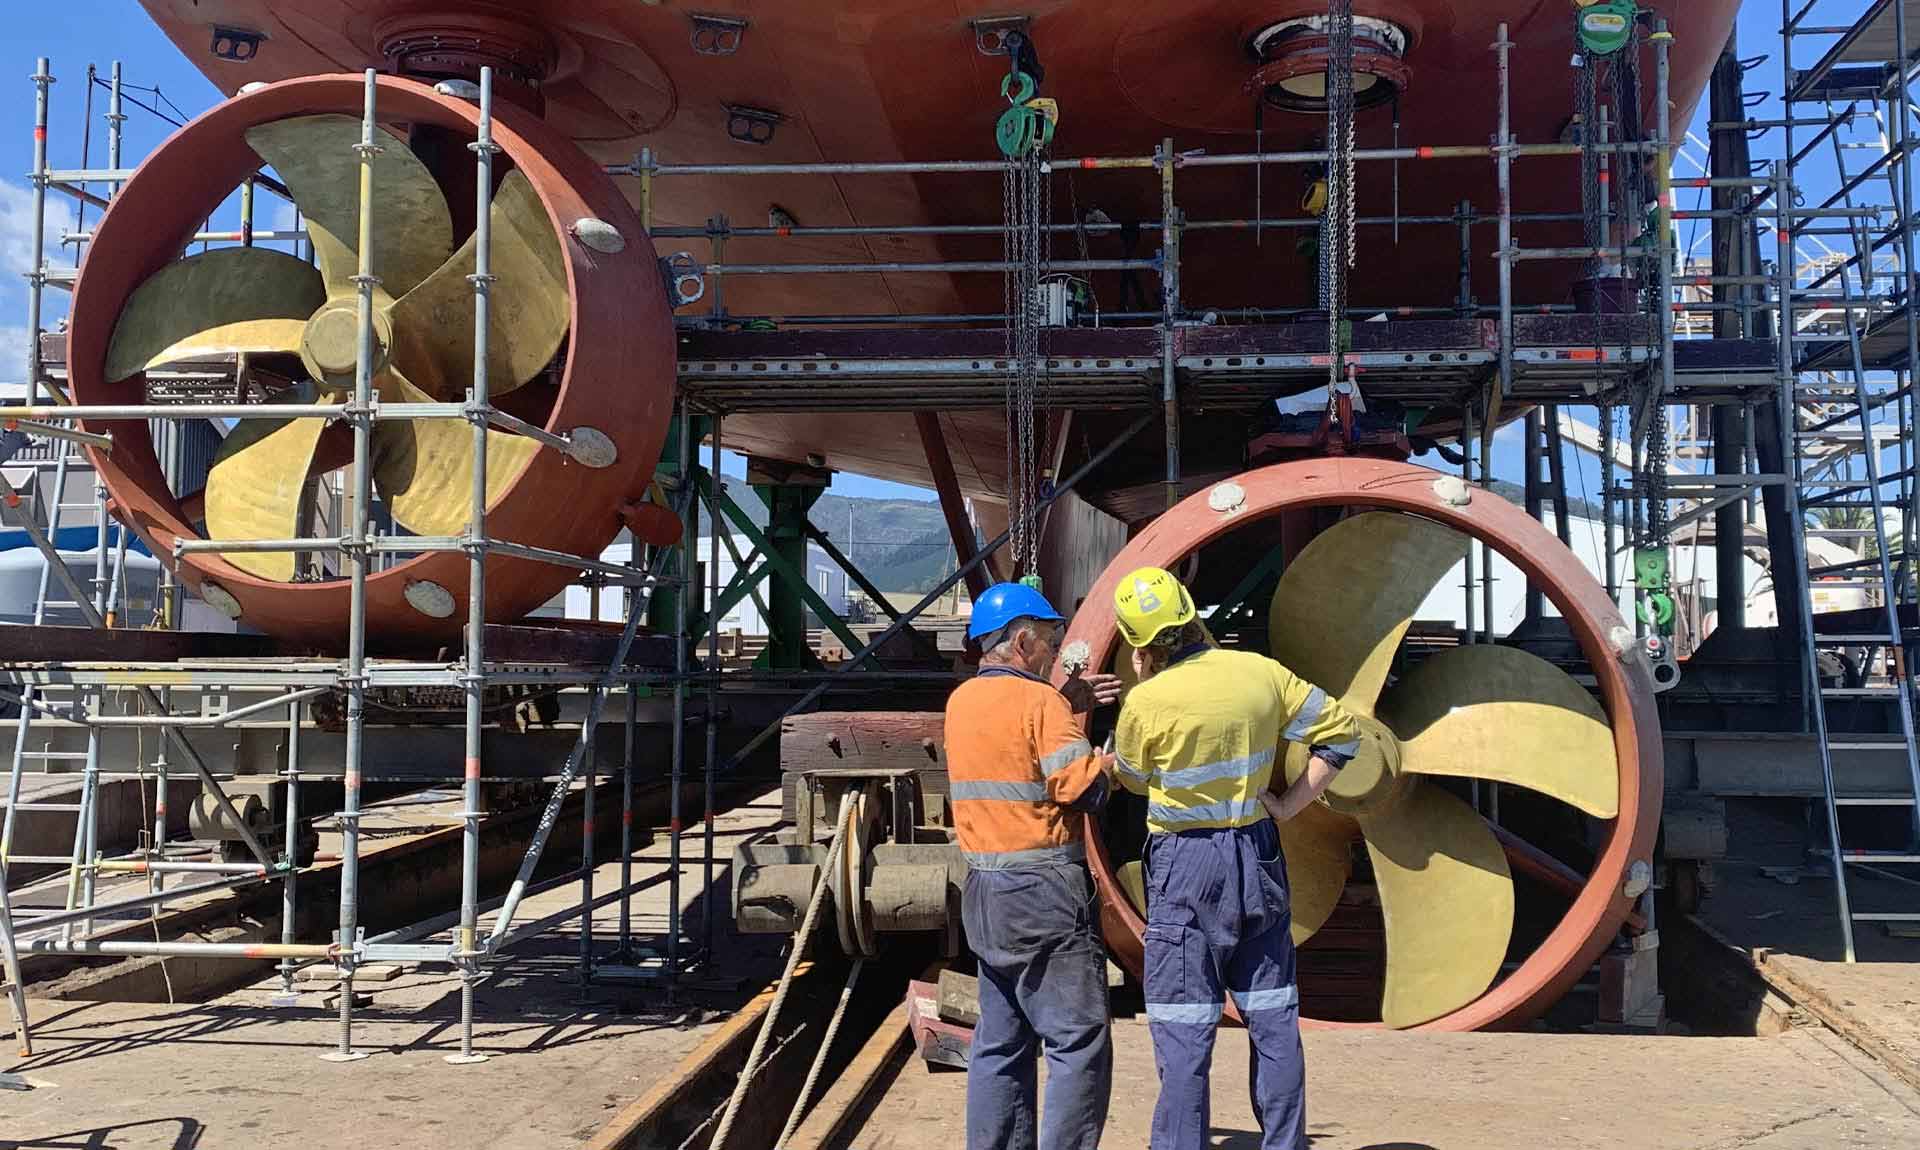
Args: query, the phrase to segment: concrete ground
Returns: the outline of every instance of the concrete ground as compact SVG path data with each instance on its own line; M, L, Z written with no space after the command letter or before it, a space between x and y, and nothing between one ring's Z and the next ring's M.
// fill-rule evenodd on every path
M778 823L778 791L718 818L715 841L719 963L710 982L675 995L637 984L579 986L577 931L566 927L511 949L476 994L476 1048L491 1058L481 1065L449 1066L442 1057L458 1049L458 982L444 966L403 967L393 980L355 983L372 1001L356 1010L355 1045L371 1057L343 1065L320 1060L338 1041L337 1000L329 982L302 982L299 1006L276 1008L277 976L203 1004L34 1002L35 1057L0 1065L35 1085L29 1093L0 1090L0 1150L83 1147L184 1150L259 1146L435 1148L450 1146L566 1147L581 1144L614 1112L666 1072L777 971L779 938L731 934L725 863L737 843ZM701 886L701 840L689 834L681 901L696 939L709 895ZM642 940L665 930L668 885L662 881L635 895L633 930ZM561 909L578 898L573 888L526 901L515 921L527 921ZM609 904L594 915L601 953L613 949L618 907ZM636 879L665 872L663 838L641 853ZM596 872L596 892L616 889L618 867L607 864Z
M1830 866L1805 854L1808 832L1798 804L1729 802L1730 857L1714 864L1715 883L1698 916L1724 939L1749 955L1755 970L1774 990L1879 1059L1909 1084L1920 1088L1920 941L1913 924L1855 923L1856 963L1846 963ZM1848 887L1856 910L1920 912L1920 888L1898 874L1855 868Z
M1305 1035L1309 1075L1309 1136L1313 1150L1722 1150L1832 1150L1842 1147L1904 1150L1920 1144L1920 1096L1825 1030L1806 1029L1773 1038L1636 1037L1529 1033L1464 1035L1336 1031ZM856 1150L943 1150L963 1144L964 1073L931 1071L912 1058L850 1144ZM1157 1087L1149 1035L1142 1021L1115 1023L1115 1085L1104 1146L1145 1146ZM1245 1031L1220 1033L1213 1072L1213 1147L1254 1150L1259 1136L1247 1099Z

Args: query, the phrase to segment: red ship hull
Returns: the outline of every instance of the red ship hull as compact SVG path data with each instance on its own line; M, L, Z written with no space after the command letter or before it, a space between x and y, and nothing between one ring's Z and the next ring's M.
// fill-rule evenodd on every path
M163 29L221 90L307 74L392 66L396 31L447 20L512 29L513 64L545 73L536 97L550 123L606 163L629 161L644 146L665 163L991 159L1006 58L978 51L972 20L1008 14L997 5L876 0L855 4L705 4L700 11L747 22L729 55L696 52L699 31L682 8L604 0L527 0L509 7L393 0L141 0ZM1148 5L1049 0L1023 8L1061 118L1054 152L1064 156L1144 155L1169 136L1179 151L1250 152L1256 148L1247 29L1325 8L1302 0L1224 0ZM1496 126L1498 92L1493 40L1502 21L1512 37L1513 131L1522 144L1563 140L1575 101L1571 6L1520 0L1465 5L1434 0L1360 0L1356 14L1390 21L1407 33L1397 141L1404 146L1486 145ZM998 224L1003 217L1000 181L990 173L919 175L673 177L654 182L654 223L698 227L719 216L739 226L765 226L774 208L803 225ZM1000 312L999 275L894 274L733 277L722 285L728 312L744 316ZM726 421L731 448L924 485L930 480L911 415L740 415ZM1296 243L1309 229L1189 231L1182 249L1182 300L1190 309L1313 306L1313 261ZM1451 305L1460 290L1459 228L1450 223L1362 226L1350 297L1355 306ZM1496 209L1492 163L1483 159L1363 163L1358 178L1361 217L1451 217L1463 201L1483 216ZM916 262L999 258L998 239L912 236L733 238L724 262ZM1302 220L1303 168L1268 164L1257 189L1252 167L1180 169L1176 196L1188 220ZM1672 123L1686 124L1737 12L1737 0L1652 4L1672 25ZM1078 170L1055 177L1054 217L1065 222L1096 206L1115 222L1158 220L1161 188L1151 172ZM1005 421L984 413L946 420L961 487L990 498L1005 492ZM1518 213L1578 210L1577 158L1527 159L1515 166L1514 207ZM1515 299L1522 305L1568 302L1576 264L1530 262L1515 269ZM1261 142L1267 151L1316 148L1325 118L1267 110ZM767 109L783 118L765 144L730 137L728 105ZM215 24L265 35L250 61L229 61L208 52ZM1480 300L1494 298L1494 233L1476 228L1470 277ZM1359 147L1394 143L1394 111L1384 104L1358 113ZM1524 246L1579 243L1578 225L1531 223L1516 229ZM1087 238L1085 255L1099 260L1127 254L1110 232ZM1108 311L1121 306L1119 277L1100 274L1093 286ZM710 245L694 240L659 243L711 260ZM1651 68L1643 79L1643 113L1652 116ZM1082 254L1071 236L1061 236L1061 258ZM1133 255L1151 255L1158 238L1146 235ZM621 181L637 202L639 181Z

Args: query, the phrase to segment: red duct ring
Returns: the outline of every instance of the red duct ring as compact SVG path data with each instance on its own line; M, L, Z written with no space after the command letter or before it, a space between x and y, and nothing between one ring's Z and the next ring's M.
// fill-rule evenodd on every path
M1520 1027L1546 1010L1592 966L1634 907L1623 889L1634 861L1651 863L1663 786L1662 748L1649 669L1615 607L1574 555L1521 508L1485 490L1466 489L1470 502L1453 502L1463 491L1456 479L1413 464L1349 457L1288 462L1234 477L1245 498L1229 512L1211 508L1206 490L1189 497L1153 521L1109 564L1074 617L1065 642L1086 641L1090 667L1105 667L1117 646L1111 599L1120 577L1141 566L1175 567L1187 555L1248 523L1293 510L1330 506L1358 506L1415 514L1446 524L1488 544L1516 565L1559 609L1595 671L1601 703L1610 717L1619 765L1619 811L1588 881L1556 927L1522 965L1477 1000L1414 1029L1456 1031ZM1137 977L1141 974L1144 923L1120 888L1096 819L1087 819L1088 859L1100 898L1102 931L1115 960ZM1306 1019L1317 1028L1381 1026Z
M559 433L587 425L610 437L619 453L613 466L591 469L550 449L541 451L488 511L488 535L570 554L597 556L622 526L618 508L646 490L668 429L674 385L674 348L670 311L650 240L632 208L597 163L533 115L508 103L495 104L493 139L533 185L562 239L572 307L566 363L546 428ZM68 352L73 397L80 404L144 403L143 376L109 384L104 378L105 353L126 298L142 281L179 255L184 241L236 186L261 165L244 136L251 127L290 117L324 113L361 117L365 78L350 73L277 82L222 103L171 136L131 177L95 230L72 303ZM198 538L164 479L146 422L88 420L86 430L112 434L112 452L88 451L122 518L195 591L212 580L238 603L243 624L325 648L343 645L349 593L346 579L297 585L259 579L208 553L171 560L174 540ZM467 556L444 551L419 556L368 577L366 606L369 643L457 634L466 618ZM546 602L575 578L570 567L490 557L486 573L487 618L516 619ZM429 124L472 135L477 131L477 106L412 80L383 76L377 80L377 110L383 123ZM408 603L403 593L415 581L433 582L454 595L454 609L446 617L430 617ZM617 254L587 248L570 230L586 217L610 223L627 242Z

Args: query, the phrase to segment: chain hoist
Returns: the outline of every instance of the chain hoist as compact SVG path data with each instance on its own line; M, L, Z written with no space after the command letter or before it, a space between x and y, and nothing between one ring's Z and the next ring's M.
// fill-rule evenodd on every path
M1005 348L1007 368L1005 407L1008 424L1007 503L1013 572L1023 580L1037 586L1037 536L1032 512L1040 497L1036 412L1043 407L1047 370L1043 343L1045 323L1043 287L1050 265L1051 174L1049 155L1059 109L1054 101L1036 96L1036 80L1020 68L1017 53L1014 66L1002 83L1001 92L1010 105L996 124L996 140L1006 161L1003 173Z
M1354 54L1352 0L1330 0L1328 18L1327 108L1328 200L1321 222L1322 244L1322 305L1328 313L1329 389L1336 387L1345 375L1344 358L1351 344L1351 328L1347 318L1348 272L1355 263L1355 105L1353 72Z

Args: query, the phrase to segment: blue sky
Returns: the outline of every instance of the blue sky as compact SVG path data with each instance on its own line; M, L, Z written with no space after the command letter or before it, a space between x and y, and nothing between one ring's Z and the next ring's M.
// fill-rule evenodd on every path
M36 56L50 56L56 77L50 145L53 164L79 166L86 67L93 61L104 77L113 59L123 59L127 84L160 89L164 102L151 92L130 90L129 96L169 111L173 105L191 114L202 110L221 96L153 24L136 0L58 0L28 3L14 2L0 31L0 75L13 91L0 107L0 273L0 380L18 380L24 348L25 290L17 275L27 266L31 235L30 194L22 174L31 167L32 87L28 81ZM1745 5L1738 21L1743 56L1769 55L1750 88L1779 89L1779 5L1760 0ZM147 153L172 127L143 109L128 107L126 156L130 162ZM844 494L930 499L930 491L852 476L839 476L833 489ZM1496 474L1514 478L1520 473L1517 424L1504 432L1495 453ZM1808 23L1842 23L1859 10L1861 0L1823 0ZM73 220L71 201L56 195L49 229L55 232ZM1597 490L1597 468L1590 456L1577 455L1580 483L1589 492ZM1756 156L1778 154L1776 133L1755 141ZM103 124L96 118L94 164L104 166ZM1757 117L1777 115L1778 105L1770 98L1749 113ZM65 303L59 292L49 292L49 323ZM1689 207L1706 193L1681 192L1679 207ZM1689 226L1704 232L1705 222L1682 226L1682 243L1693 239ZM96 117L104 111L104 91L98 91L95 104ZM1809 64L1814 52L1803 46L1798 63ZM1695 131L1704 139L1705 101ZM1681 162L1680 174L1695 174Z

